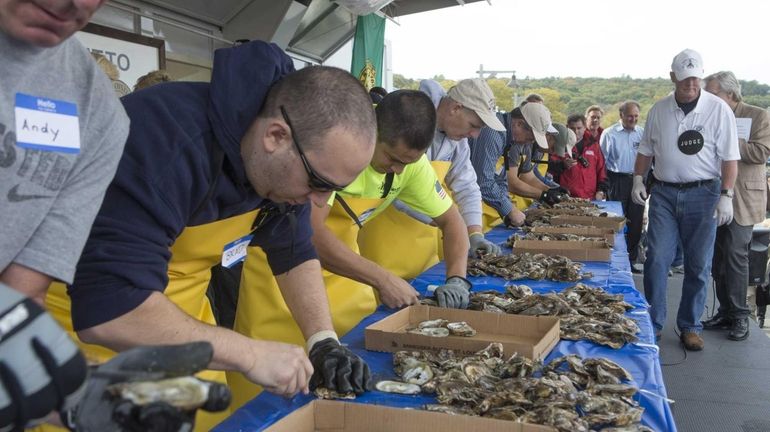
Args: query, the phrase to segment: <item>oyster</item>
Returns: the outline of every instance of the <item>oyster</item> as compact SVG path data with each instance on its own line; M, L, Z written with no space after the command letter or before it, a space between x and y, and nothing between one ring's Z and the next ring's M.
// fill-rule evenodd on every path
M469 337L475 336L477 334L476 330L469 325L464 321L462 322L452 322L447 324L446 327L452 335L458 336Z
M321 399L342 399L351 400L357 398L354 392L343 393L339 393L335 390L331 390L325 387L317 387L314 391L315 396Z
M421 329L428 328L438 328L445 327L448 323L448 321L444 319L437 319L433 320L429 320L425 321L419 323L417 327Z
M388 380L384 380L376 383L375 388L380 391L390 393L396 393L410 395L419 394L421 390L419 385L395 381Z
M404 362L394 367L395 370L405 382L412 384L420 385L421 386L434 378L434 374L432 369L428 362L418 360L414 358L407 358Z
M153 381L137 381L116 383L107 386L106 391L113 395L130 401L136 405L148 405L153 403L162 402L184 410L193 410L204 405L208 398L210 388L218 383L200 380L192 376L182 376L184 377L171 378Z

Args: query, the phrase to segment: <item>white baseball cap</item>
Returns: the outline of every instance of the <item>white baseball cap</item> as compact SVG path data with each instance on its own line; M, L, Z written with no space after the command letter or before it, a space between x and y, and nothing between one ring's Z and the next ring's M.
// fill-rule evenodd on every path
M495 109L496 103L494 95L487 83L483 79L477 78L465 79L460 81L448 91L447 95L451 98L465 107L472 110L479 116L486 126L501 132L506 130L495 114Z
M545 105L538 103L527 103L520 109L526 122L532 129L537 145L542 149L547 150L549 146L546 138L546 134L553 134L558 135L559 131L553 127L550 112Z
M671 68L678 82L693 77L702 78L704 74L704 71L702 59L699 53L690 49L685 49L674 57Z

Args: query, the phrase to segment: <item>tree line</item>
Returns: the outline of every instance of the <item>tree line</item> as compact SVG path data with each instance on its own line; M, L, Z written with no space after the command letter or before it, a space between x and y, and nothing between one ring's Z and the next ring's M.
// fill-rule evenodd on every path
M606 128L619 120L618 106L624 101L630 99L638 101L641 106L641 115L640 124L644 124L648 111L656 101L669 94L674 88L670 80L661 78L636 79L626 76L615 78L575 78L571 77L527 78L518 80L518 88L508 87L509 80L505 78L488 78L487 82L494 93L499 111L510 111L515 103L520 103L529 93L537 93L541 95L549 109L555 122L565 123L568 115L578 113L583 114L586 108L595 104L600 106L606 111L601 125ZM768 109L770 105L770 86L756 81L741 81L744 102ZM393 84L396 89L418 89L420 79L411 79L394 73ZM441 84L447 90L455 84L456 80L447 79L442 75L437 75L432 78Z

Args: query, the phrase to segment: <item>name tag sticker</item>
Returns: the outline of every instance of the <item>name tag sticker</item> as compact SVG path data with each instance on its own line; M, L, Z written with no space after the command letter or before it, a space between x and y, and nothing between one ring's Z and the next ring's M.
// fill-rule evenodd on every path
M221 263L223 267L230 268L239 263L245 260L247 253L247 248L253 237L253 235L247 235L232 242L225 245Z
M53 151L78 154L80 150L80 137L77 107L75 103L16 93L15 100L15 120L17 145L20 147L45 151Z

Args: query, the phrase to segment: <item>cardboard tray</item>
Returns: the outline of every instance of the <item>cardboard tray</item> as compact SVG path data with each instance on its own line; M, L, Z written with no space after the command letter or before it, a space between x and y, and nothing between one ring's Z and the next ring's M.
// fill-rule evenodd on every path
M441 308L422 305L414 305L406 308L365 328L365 347L369 350L389 352L404 350L420 350L437 351L441 349L451 349L460 351L465 356L486 348L492 342L502 342L505 355L510 356L515 352L532 359L544 359L559 341L560 335L559 318L550 316L530 316ZM477 331L477 335L470 337L453 336L443 337L432 337L418 334L406 333L406 328L415 326L420 322L440 318L445 319L451 322L465 321Z
M604 238L608 242L610 246L614 246L615 236L615 231L611 228L606 228L589 226L571 227L541 226L531 227L530 231L536 233L549 233L570 234L574 234L589 237L599 237Z
M489 432L555 432L555 429L547 426L463 415L450 415L442 413L338 401L322 400L316 400L296 410L266 429L267 432L417 432L431 431L452 432L480 431Z
M611 259L611 248L605 243L601 241L579 241L533 240L515 239L513 246L513 253L541 253L547 255L561 255L576 261L602 261L609 262Z
M555 225L564 224L573 224L606 228L610 228L619 233L625 225L626 218L622 217L608 217L588 216L566 215L559 215L551 218L551 223Z

